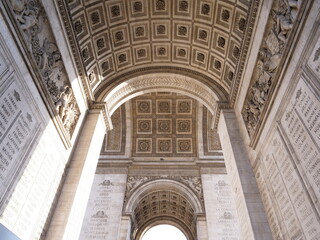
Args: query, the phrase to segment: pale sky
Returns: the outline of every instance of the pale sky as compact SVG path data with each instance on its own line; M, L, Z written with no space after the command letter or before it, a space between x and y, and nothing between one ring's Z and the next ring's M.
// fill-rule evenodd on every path
M147 231L144 235L141 240L183 240L187 240L184 234L177 228L170 225L160 225L153 227Z

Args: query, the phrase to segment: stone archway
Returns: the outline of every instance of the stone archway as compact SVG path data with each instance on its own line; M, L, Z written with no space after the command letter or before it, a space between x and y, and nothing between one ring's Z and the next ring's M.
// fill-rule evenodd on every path
M137 77L132 78L110 89L106 89L97 96L97 101L102 102L106 102L107 112L110 117L120 105L137 96L147 93L154 92L170 92L181 93L195 99L207 107L213 116L214 123L217 123L220 111L218 105L223 103L227 103L227 98L224 93L220 90L215 89L213 90L203 83L193 78L192 78L178 74L168 73L160 73L156 74L147 74Z
M203 203L197 194L185 183L170 179L158 179L149 181L137 187L130 195L124 207L124 215L130 215L132 220L131 225L131 235L132 239L139 240L145 231L156 225L163 224L170 224L177 227L186 235L188 239L197 239L197 217L204 214L204 210ZM187 181L192 182L194 179L188 179Z

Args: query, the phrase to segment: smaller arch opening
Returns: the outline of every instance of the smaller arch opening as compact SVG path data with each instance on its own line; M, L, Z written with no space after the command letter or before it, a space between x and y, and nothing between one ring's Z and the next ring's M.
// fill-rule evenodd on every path
M171 240L187 240L187 238L183 232L178 228L174 226L167 224L161 224L153 227L152 227L145 232L139 240L164 240L162 239Z

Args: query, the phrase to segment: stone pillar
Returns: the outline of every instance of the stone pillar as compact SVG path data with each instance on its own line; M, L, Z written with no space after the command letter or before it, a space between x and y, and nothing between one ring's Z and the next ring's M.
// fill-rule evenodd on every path
M127 168L118 168L108 167L104 168L99 166L95 175L83 223L81 230L80 237L75 239L84 240L102 240L106 239L111 240L118 240L120 235L124 232L124 237L126 236L125 229L130 227L130 223L126 219L122 217L122 211L127 179ZM125 237L120 239L126 239Z
M236 239L240 239L239 232L239 223L235 206L232 196L232 192L228 178L226 174L220 173L214 173L212 170L211 172L205 169L201 169L201 177L203 189L207 223L208 235L208 239L211 240Z
M208 237L207 222L205 217L203 216L197 216L197 240L206 240L210 239Z
M90 192L102 144L106 129L105 124L105 119L103 113L100 109L95 109L89 111L74 149L73 155L70 160L70 165L67 170L67 175L52 219L46 236L46 240L63 240L78 239Z
M257 185L255 177L252 170L246 149L243 142L234 110L222 109L218 129L225 160L226 167L232 188L240 225L241 239L251 240L252 239L263 240L272 239L272 236L264 209Z
M123 215L121 219L121 223L120 227L118 240L130 240L131 222L131 216L129 215Z

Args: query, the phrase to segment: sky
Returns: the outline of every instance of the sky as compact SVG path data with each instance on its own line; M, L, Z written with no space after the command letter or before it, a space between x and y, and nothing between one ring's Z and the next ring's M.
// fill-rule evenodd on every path
M187 240L184 234L177 228L170 225L159 225L149 229L143 236L141 240L164 240L162 239L169 240Z

